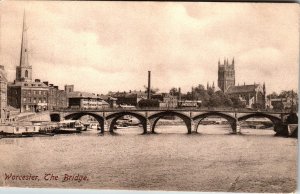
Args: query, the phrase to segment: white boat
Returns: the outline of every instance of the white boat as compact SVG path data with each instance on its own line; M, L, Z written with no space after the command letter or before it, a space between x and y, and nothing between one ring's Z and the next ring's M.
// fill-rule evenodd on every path
M59 123L59 129L57 129L53 132L58 133L77 133L82 131L83 130L83 126L80 121L74 120L64 120Z
M92 129L98 129L99 127L99 123L90 123L89 128Z
M114 129L121 129L128 128L129 125L126 123L119 123L121 124L116 124L114 127Z

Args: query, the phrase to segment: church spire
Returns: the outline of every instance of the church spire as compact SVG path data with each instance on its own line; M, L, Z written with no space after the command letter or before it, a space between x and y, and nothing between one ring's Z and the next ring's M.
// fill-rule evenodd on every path
M28 57L27 38L27 33L26 20L26 16L25 11L24 9L23 15L22 34L21 44L20 59L20 63L16 70L16 81L31 81L32 79L32 68L29 63L28 61Z
M27 37L26 16L25 10L24 9L23 15L23 19L22 36L21 47L20 62L20 66L29 66L28 60L28 56L27 41Z

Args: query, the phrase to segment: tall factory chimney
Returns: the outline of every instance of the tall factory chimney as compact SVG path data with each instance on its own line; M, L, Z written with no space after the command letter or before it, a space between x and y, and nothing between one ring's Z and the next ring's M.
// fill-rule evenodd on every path
M151 86L151 71L148 71L148 82L147 95L148 93L147 99L150 99L151 97L151 93L150 95L151 89L150 90Z
M179 99L177 100L181 101L181 88L179 86L178 93L179 93L178 96Z

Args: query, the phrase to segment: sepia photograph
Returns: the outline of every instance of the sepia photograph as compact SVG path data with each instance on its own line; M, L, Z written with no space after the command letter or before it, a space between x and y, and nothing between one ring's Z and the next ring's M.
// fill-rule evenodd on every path
M297 191L298 125L299 36L299 3L222 2L70 1L1 1L0 7L0 189L21 188L45 188L138 191L232 192L265 193L289 193Z

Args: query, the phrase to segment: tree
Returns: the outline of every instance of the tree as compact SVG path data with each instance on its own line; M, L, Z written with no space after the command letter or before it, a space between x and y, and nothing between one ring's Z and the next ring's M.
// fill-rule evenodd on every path
M202 101L202 105L204 106L208 106L209 105L209 101L210 97L208 93L207 94L207 90L205 90L205 87L203 85L199 84L198 86L194 88L193 93L193 100L200 100Z
M209 106L214 107L218 107L222 105L223 105L222 100L220 96L214 93L213 92L209 99L209 104L208 102Z
M272 93L268 95L267 96L268 99L271 99L278 98L278 94L275 92Z
M297 93L291 90L287 90L289 91L281 91L281 93L277 96L280 98L292 97L297 98L298 94L297 96Z
M159 101L155 99L143 99L138 102L138 106L142 108L149 107L159 107Z
M232 101L227 94L224 94L224 92L220 90L218 91L217 91L214 93L218 96L219 96L221 102L221 106L230 107L231 107L233 106L233 102Z
M176 88L174 87L170 89L169 94L175 96L179 96L179 90Z
M150 94L155 94L160 90L158 88L150 88ZM144 85L145 91L146 93L148 91L148 87Z
M212 88L208 88L207 91L208 95L212 96L214 94L214 90Z
M237 97L233 97L231 98L230 98L233 104L233 107L236 108L244 108L245 106L245 104Z
M182 99L188 100L192 100L192 93L191 92L187 92L187 94L186 95L182 95Z
M283 110L284 106L282 102L278 102L273 104L273 109L276 110Z

